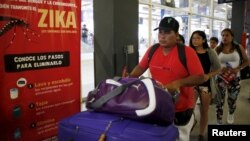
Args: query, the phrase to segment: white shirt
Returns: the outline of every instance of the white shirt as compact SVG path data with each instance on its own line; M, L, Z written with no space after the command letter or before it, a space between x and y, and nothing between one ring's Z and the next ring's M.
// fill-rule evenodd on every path
M229 63L230 64L232 68L237 68L240 64L240 58L239 54L236 50L236 48L232 53L226 54L222 52L218 55L218 57L220 61L222 67L226 67L226 63ZM237 76L241 75L239 73L238 72Z

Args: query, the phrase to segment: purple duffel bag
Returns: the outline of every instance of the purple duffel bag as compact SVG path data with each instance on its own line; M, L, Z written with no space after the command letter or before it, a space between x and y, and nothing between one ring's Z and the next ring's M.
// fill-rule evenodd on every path
M63 119L59 122L58 131L58 141L102 141L100 140L107 141L175 141L179 136L178 128L171 124L168 126L162 126L134 121L127 118L122 118L119 116L112 114L102 113L96 112L84 111L68 117Z
M125 117L138 120L144 122L148 122L166 126L174 122L174 104L172 96L165 90L158 86L156 82L150 78L121 78L117 80L115 79L107 79L99 83L95 90L89 92L87 99L86 106L87 109L102 112L114 113L119 115Z

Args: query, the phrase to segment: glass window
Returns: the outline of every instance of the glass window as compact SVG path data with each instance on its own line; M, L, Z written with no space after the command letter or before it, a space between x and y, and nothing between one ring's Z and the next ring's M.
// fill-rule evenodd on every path
M83 36L83 31L84 24L88 31L86 37L81 36L81 96L82 98L86 97L89 91L94 89L94 64L93 57L94 46L93 42L94 32L93 10L93 0L82 0L81 5L81 17L82 33ZM85 104L83 104L81 108L82 111L86 110Z
M188 33L189 35L188 30L188 15L186 12L185 14L176 16L175 18L177 19L180 25L179 30L179 34L180 34L184 37L185 41L185 44L188 44L188 40L189 36Z
M139 5L139 17L138 34L138 38L139 42L138 40L139 46L139 60L140 60L142 56L146 51L146 50L149 45L149 19L148 21L149 17L149 14L148 9L149 11L149 7L148 5L140 4Z
M193 0L191 5L192 9L192 12L195 13L199 14L200 15L210 15L210 5L211 1L209 0Z
M192 33L197 30L200 30L205 32L207 36L207 39L211 38L210 37L209 31L210 27L209 25L210 19L208 18L194 15L191 17L191 28L190 32L191 30L190 37Z
M141 4L142 3L149 3L149 0L139 0Z
M225 28L229 27L228 24L224 21L215 20L213 21L212 36L213 36L218 38L219 40L220 42L221 40L221 31Z
M168 6L169 7L173 7L174 9L175 5L175 0L160 0L161 5ZM155 1L159 1L157 0L152 0Z
M215 17L227 20L231 20L232 14L232 4L230 3L224 4L226 3L222 4L218 4L218 3L214 1L214 12L213 10L214 14L213 12L214 17Z
M188 8L189 6L189 0L176 0L175 3L176 8Z
M87 37L83 36L85 37L82 36L82 46L84 46L84 49L88 49L85 51L84 52L88 51L86 52L93 52L93 35L94 31L93 14L93 1L89 0L83 0L82 3L81 20L82 30L83 32L84 31L83 28L85 28L87 29L86 36ZM82 32L82 35L86 33L84 32L84 33Z
M152 3L165 5L166 1L165 3L166 0L152 0Z
M152 3L159 4L169 7L176 8L187 8L189 4L189 1L187 0L152 0Z

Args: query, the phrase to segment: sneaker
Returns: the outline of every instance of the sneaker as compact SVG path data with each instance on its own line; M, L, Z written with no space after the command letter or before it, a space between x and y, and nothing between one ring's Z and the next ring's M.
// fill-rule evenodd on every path
M205 141L205 139L203 135L199 135L199 140L197 141Z
M228 113L227 120L228 125L229 124L233 124L234 122L234 114L232 114Z
M217 123L215 124L219 125L222 125L222 119L217 119Z

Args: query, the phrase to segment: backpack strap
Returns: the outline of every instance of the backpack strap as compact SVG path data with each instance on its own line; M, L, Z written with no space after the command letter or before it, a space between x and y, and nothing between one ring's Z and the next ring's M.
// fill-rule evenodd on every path
M178 55L179 58L181 62L187 71L188 71L188 69L186 61L185 46L185 45L177 43ZM148 63L150 62L154 53L160 45L161 44L157 43L153 45L150 50L148 56Z
M157 43L153 45L150 50L148 56L148 64L150 62L154 53L160 45L161 44Z
M236 43L235 48L239 54L240 58L240 60L243 60L243 56L241 51L240 48L239 44L237 44Z
M186 61L186 60L185 45L179 43L177 44L178 54L179 58L181 62L187 71L188 71L188 69Z

